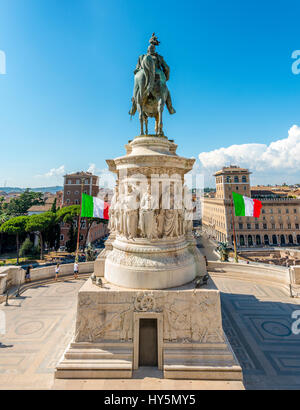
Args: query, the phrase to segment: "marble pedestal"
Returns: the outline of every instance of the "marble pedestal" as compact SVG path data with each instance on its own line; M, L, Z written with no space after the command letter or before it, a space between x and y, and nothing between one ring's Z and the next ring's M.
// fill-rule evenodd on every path
M192 220L194 205L188 188L185 184L185 175L192 170L195 160L179 156L176 152L177 145L165 136L138 136L126 145L126 155L107 161L110 170L117 175L117 182L110 209L110 224L111 234L104 249L95 263L94 277L102 277L102 288L89 279L79 292L76 329L74 339L56 370L56 378L131 378L134 370L143 365L151 363L163 371L165 378L217 380L242 380L242 371L222 330L220 295L212 283L199 289L195 289L195 277L199 283L207 272L205 261L197 246L192 232L193 226ZM149 351L150 359L146 357Z
M131 378L134 370L139 368L140 324L142 319L154 319L157 327L157 358L158 368L163 370L164 378L181 379L228 380L242 380L242 371L222 329L220 295L212 282L200 289L195 289L192 283L180 287L164 290L139 290L122 288L104 281L102 289L98 287L89 279L79 291L76 329L74 339L56 369L55 377L65 379L118 378Z

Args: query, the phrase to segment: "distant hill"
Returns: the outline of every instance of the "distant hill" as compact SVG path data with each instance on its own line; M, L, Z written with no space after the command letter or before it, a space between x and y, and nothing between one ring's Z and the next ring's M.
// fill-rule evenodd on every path
M46 192L55 193L58 191L64 190L62 186L54 186L52 187L45 187L33 188L29 188L31 191L36 192ZM20 192L20 193L25 191L25 188L11 187L0 187L0 191L3 191L7 193L14 192Z

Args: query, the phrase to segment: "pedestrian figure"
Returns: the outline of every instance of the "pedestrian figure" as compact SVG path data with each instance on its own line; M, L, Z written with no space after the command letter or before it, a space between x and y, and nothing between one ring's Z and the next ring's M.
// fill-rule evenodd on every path
M58 276L60 272L60 267L59 263L57 263L55 271L56 276L55 277L55 281L59 280L58 279Z
M75 260L74 267L74 279L77 279L78 275L78 270L79 266L77 262Z
M28 265L30 266L27 266L26 270L25 279L25 283L30 282L31 282L30 270L32 269L32 265Z

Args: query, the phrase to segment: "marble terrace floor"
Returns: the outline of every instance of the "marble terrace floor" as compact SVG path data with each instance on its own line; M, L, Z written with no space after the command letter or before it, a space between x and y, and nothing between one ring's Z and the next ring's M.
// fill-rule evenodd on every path
M213 279L221 292L224 329L243 369L245 389L300 389L300 335L294 335L291 330L292 320L291 315L294 310L300 309L300 300L292 299L280 288L254 284L230 279L217 278ZM54 369L72 337L75 321L77 299L76 295L85 280L79 279L37 286L29 289L19 298L10 300L10 306L0 305L0 309L6 313L6 334L0 337L0 389L52 389L54 381ZM240 389L239 383L231 382L174 381L162 379L161 372L149 369L141 369L134 373L134 380L66 381L55 382L54 388L137 389Z

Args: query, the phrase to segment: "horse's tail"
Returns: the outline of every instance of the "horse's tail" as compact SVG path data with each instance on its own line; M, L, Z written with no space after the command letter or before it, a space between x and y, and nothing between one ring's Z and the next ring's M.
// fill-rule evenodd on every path
M149 55L145 55L145 56L142 60L142 61L141 65L144 71L146 77L145 90L146 95L150 95L149 94L152 90L154 86L155 80L155 64L151 56Z

